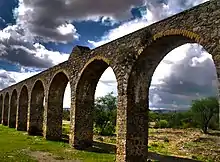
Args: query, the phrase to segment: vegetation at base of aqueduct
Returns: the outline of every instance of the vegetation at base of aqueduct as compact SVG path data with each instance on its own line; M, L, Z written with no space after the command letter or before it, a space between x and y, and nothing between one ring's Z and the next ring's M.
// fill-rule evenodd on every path
M183 112L159 113L151 111L149 113L149 143L148 147L150 154L155 153L159 156L166 156L179 157L203 161L212 162L210 161L217 162L220 158L220 131L218 130L218 115L216 115L216 109L218 105L215 98L211 97L211 98L200 99L193 102L192 107L189 111ZM91 148L83 151L72 149L67 142L65 142L51 141L46 140L39 136L29 136L26 132L16 131L15 129L0 125L0 157L1 161L15 161L58 160L70 160L74 162L81 161L96 162L98 161L102 162L113 162L115 158L116 131L117 133L116 124L116 107L117 99L111 93L103 97L96 99L94 115L94 139L96 147ZM63 121L63 135L69 135L69 121ZM207 132L204 133L204 123L206 123L209 119ZM68 112L63 112L64 119L69 119ZM210 108L208 109L200 109L203 108Z

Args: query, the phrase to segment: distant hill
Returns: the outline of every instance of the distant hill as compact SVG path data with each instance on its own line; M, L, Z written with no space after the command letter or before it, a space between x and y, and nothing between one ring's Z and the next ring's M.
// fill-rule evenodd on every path
M63 110L70 110L70 108L64 107Z
M179 112L184 112L190 110L185 108L171 109L161 109L157 108L159 109L151 109L149 110L154 112L161 113L165 113L176 112L174 111ZM64 107L63 110L70 110L70 108L68 107Z
M153 109L155 110L151 110L151 111L159 113L165 113L178 112L185 112L189 110L190 109Z

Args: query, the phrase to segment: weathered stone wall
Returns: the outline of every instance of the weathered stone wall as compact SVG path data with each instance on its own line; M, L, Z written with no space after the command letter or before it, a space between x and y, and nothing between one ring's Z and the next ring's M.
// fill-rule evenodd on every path
M71 93L71 122L70 145L76 148L84 148L92 145L93 132L92 130L93 122L92 115L94 103L94 97L95 89L100 77L109 65L113 70L117 79L118 97L117 122L118 131L117 138L117 150L116 161L120 162L125 161L133 162L134 161L146 161L148 152L147 148L148 140L148 106L148 96L149 88L152 76L158 64L165 56L169 52L175 48L186 43L200 43L212 56L217 68L218 79L220 76L220 58L220 38L219 28L220 24L220 1L213 0L156 23L118 39L92 50L87 47L76 46L73 50L68 60L41 73L3 90L0 93L4 97L0 100L2 107L2 120L3 124L13 123L12 113L10 117L8 122L6 113L14 112L13 103L7 105L8 101L6 94L9 93L10 102L14 101L15 97L11 97L14 90L17 92L17 103L16 126L17 130L27 130L30 134L43 133L45 138L55 140L61 138L62 132L62 113L63 97L66 85L70 81ZM26 85L26 90L22 89ZM42 104L45 99L45 105ZM6 110L9 106L9 111Z

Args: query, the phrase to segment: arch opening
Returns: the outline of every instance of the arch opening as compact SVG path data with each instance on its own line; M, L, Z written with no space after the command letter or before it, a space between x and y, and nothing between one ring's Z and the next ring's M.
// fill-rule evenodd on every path
M153 88L151 90L159 89L162 87L159 85L155 89L155 85L151 85L152 78L154 73L156 69L159 64L167 54L176 48L185 44L190 43L196 43L195 41L190 39L183 36L166 36L158 39L145 49L139 57L132 69L131 76L130 74L128 85L128 96L127 119L127 145L126 149L127 155L127 159L132 159L135 157L137 161L141 161L147 158L148 154L148 123L149 119L148 117L149 111L149 107L152 106L152 102L149 103L149 99L153 99L160 103L161 101L157 95L153 97L149 96L150 86ZM161 75L167 74L166 68L162 68ZM163 80L159 80L158 83L163 83ZM167 64L172 64L172 62L167 61ZM182 68L184 69L184 65ZM176 69L172 69L175 71Z
M44 93L44 87L42 81L38 80L35 83L31 93L30 109L29 120L28 133L31 135L43 135L43 123L44 117L43 119L44 113Z
M16 119L17 105L17 91L15 90L13 90L10 102L9 118L9 127L14 128L16 127Z
M62 122L62 135L64 139L65 140L69 140L70 128L70 117L71 117L70 113L71 109L70 110L71 106L71 91L70 82L68 82L65 89L63 100L63 107Z
M63 112L63 101L65 89L69 81L68 77L67 76L64 72L58 72L54 77L50 85L48 99L47 119L46 126L46 138L52 140L60 140L62 137L62 124L63 116L62 118Z
M2 122L3 116L2 118L3 112L3 95L1 93L0 98L0 123L2 123Z
M21 90L19 97L18 110L17 115L18 113L17 118L17 127L16 125L17 130L22 131L26 131L27 129L27 123L28 107L28 90L26 86L24 85Z
M95 92L94 107L92 111L93 111L93 142L93 147L99 147L104 151L102 152L111 153L116 153L116 148L114 144L116 144L116 136L118 135L117 128L117 123L118 99L117 84L117 80L114 72L112 68L108 67L103 73L100 78L97 84ZM103 142L104 143L111 143L109 149L106 150L104 146L102 147ZM113 157L116 158L116 156Z
M95 107L98 104L94 102L99 100L95 100L95 95L96 97L100 97L103 95L97 94L97 85L101 77L106 70L109 66L104 60L100 59L95 59L86 66L83 71L77 84L76 91L75 104L74 102L75 110L75 117L74 121L73 121L74 125L72 129L72 135L71 142L72 144L75 148L84 149L92 146L96 144L93 141L94 134L93 130L93 126L95 126L94 120L95 118L94 113ZM98 90L104 91L104 89L100 89Z
M9 108L9 93L7 92L4 99L4 103L3 118L3 125L8 125L8 116L9 112L8 114Z

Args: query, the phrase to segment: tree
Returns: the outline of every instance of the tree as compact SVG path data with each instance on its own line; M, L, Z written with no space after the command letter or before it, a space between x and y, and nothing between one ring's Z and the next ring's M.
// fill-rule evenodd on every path
M210 121L214 115L218 113L219 107L218 99L215 97L207 97L209 98L204 98L196 100L193 101L192 104L191 110L193 114L194 119L197 120L201 128L205 134L208 133L208 126Z
M117 104L117 98L114 96L112 91L111 93L109 93L103 97L100 97L95 100L94 111L94 124L95 128L99 134L104 135L113 135L115 132L116 120L117 108L116 110Z
M63 120L71 121L70 120L70 110L65 110L64 108L63 113Z

